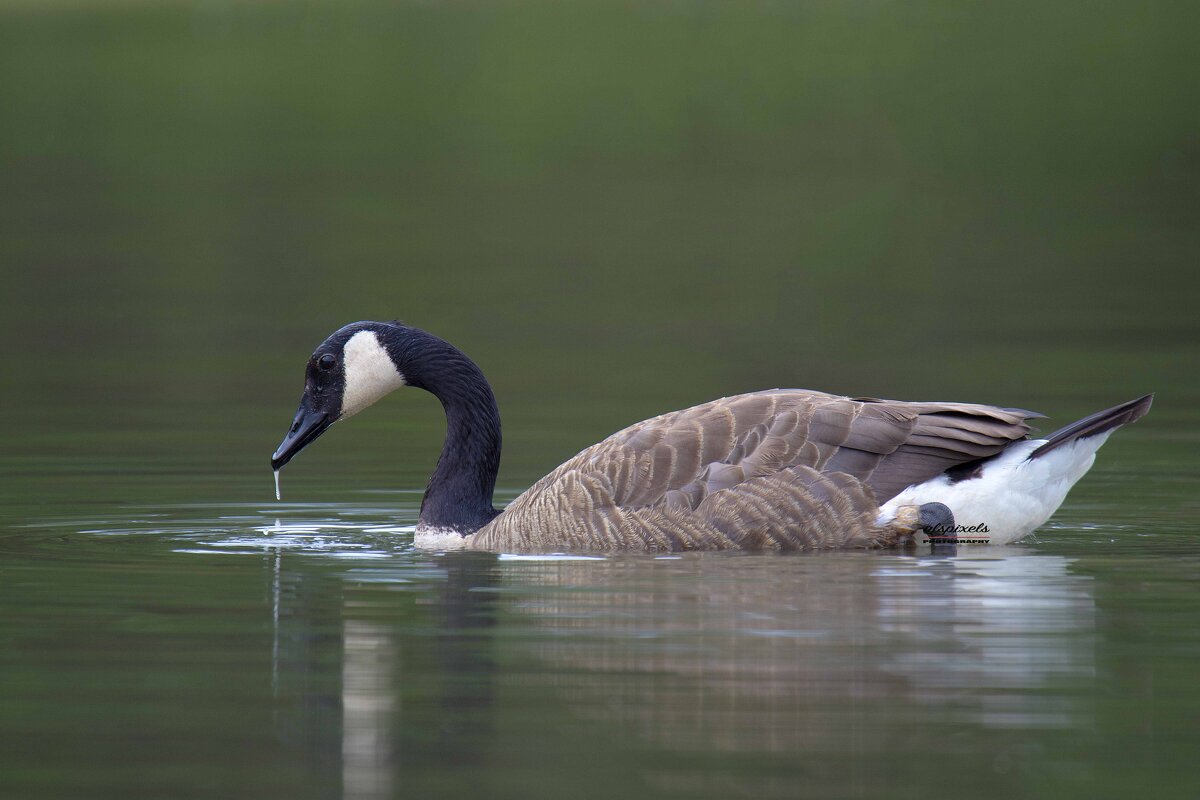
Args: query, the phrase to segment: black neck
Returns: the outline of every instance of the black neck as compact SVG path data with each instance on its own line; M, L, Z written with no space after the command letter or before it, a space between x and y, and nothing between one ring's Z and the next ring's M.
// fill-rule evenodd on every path
M447 433L439 460L426 488L420 512L420 524L424 527L452 530L465 535L474 532L493 519L499 512L492 507L492 498L501 454L501 428L498 408L491 388L480 369L463 353L445 341L423 331L402 328L403 336L396 342L394 355L408 384L432 392L444 406L447 422Z

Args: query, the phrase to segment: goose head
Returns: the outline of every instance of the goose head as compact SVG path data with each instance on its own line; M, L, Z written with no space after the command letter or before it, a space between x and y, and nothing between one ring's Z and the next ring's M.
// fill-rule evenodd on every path
M374 322L357 322L343 327L332 334L316 348L307 364L304 391L295 417L287 433L271 458L272 469L279 470L334 423L361 411L392 391L408 384L400 365L404 355L403 341L406 328L398 323Z

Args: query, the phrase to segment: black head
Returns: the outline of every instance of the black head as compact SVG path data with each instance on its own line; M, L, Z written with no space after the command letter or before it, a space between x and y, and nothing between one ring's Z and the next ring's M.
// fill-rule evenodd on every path
M271 459L272 468L278 470L337 421L360 411L395 389L405 385L405 379L390 348L390 343L404 328L396 323L374 322L358 322L343 327L331 335L314 351L307 364L304 391L293 423Z

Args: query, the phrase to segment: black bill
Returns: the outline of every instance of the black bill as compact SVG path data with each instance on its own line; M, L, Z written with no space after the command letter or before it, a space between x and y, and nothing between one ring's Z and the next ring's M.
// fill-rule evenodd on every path
M287 434L273 455L270 463L274 470L279 470L306 446L317 438L337 420L326 412L310 410L303 401Z

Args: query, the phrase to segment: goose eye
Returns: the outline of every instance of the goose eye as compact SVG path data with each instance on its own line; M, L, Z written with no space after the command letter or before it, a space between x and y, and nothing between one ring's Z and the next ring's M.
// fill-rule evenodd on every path
M330 370L336 365L336 358L330 354L324 354L317 361L318 366L323 370Z

